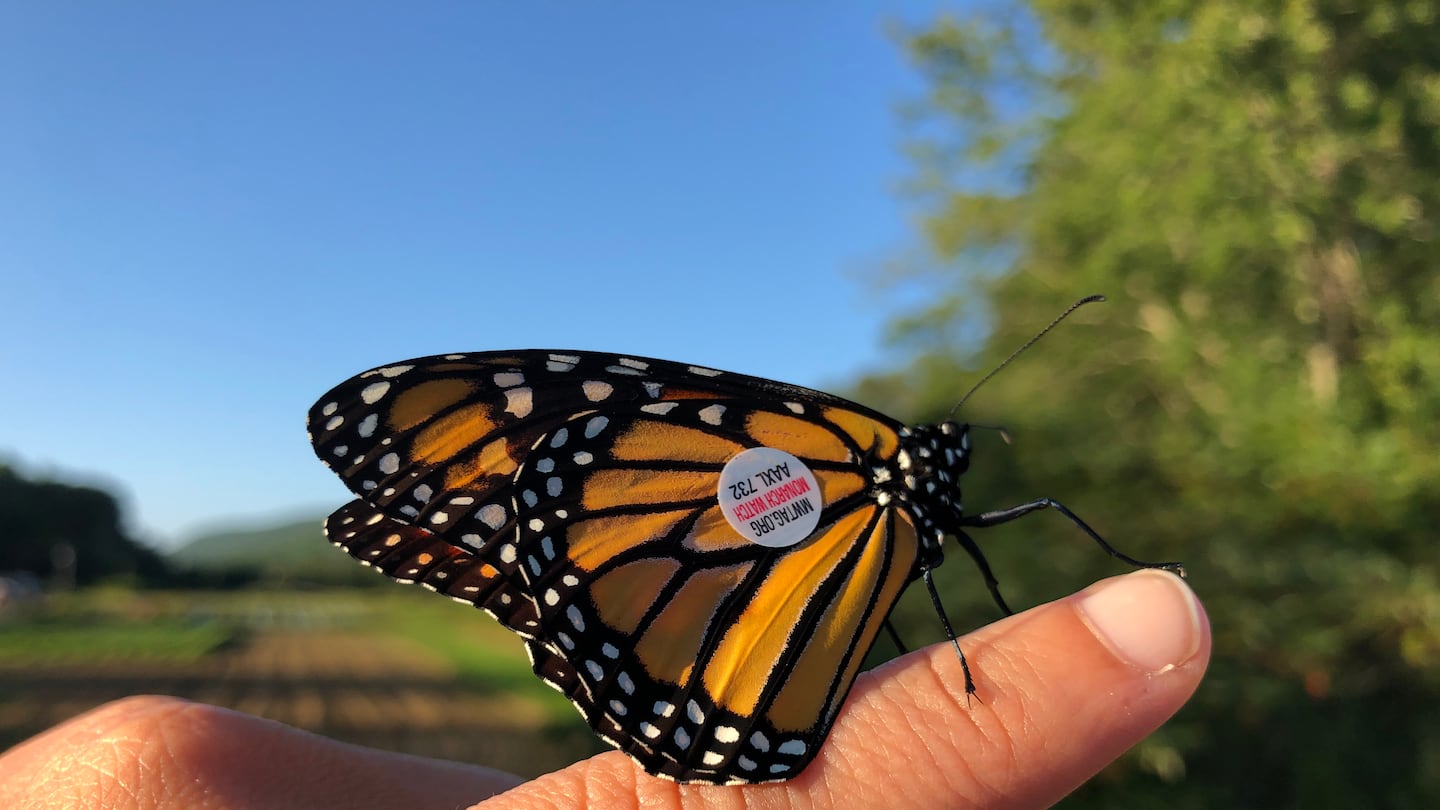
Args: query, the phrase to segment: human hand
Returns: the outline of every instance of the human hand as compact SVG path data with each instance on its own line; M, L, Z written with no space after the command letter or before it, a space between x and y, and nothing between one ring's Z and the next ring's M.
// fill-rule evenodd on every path
M801 775L787 782L743 787L679 785L648 776L620 752L608 752L527 783L496 770L359 748L240 713L169 698L143 697L120 700L58 726L0 755L0 807L31 810L148 808L202 810L241 808L454 808L480 803L486 809L667 806L946 807L1033 808L1051 805L1162 724L1195 691L1209 658L1210 632L1203 608L1178 577L1147 569L1101 582L1073 596L1043 605L973 632L960 640L977 676L982 701L966 702L959 661L948 644L931 645L860 676L818 757Z

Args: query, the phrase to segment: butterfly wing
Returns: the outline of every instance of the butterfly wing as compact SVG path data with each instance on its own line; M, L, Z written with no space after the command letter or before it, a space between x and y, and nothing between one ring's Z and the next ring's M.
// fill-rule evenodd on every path
M538 629L538 611L519 577L507 578L503 572L468 549L425 529L388 517L363 500L355 500L340 508L325 521L324 530L329 539L363 564L374 568L402 583L417 583L430 590L485 610L507 627L530 639Z
M685 781L750 782L790 778L814 757L890 607L911 577L918 546L910 516L871 498L860 461L874 454L887 427L873 424L864 444L824 415L830 407L809 405L798 415L780 403L696 398L661 407L584 412L540 440L516 476L519 567L540 610L541 632L587 688L583 698L572 697L594 729L654 773ZM813 471L824 497L819 525L809 540L787 548L768 548L745 539L726 522L716 495L725 462L751 447L773 447L793 454Z
M684 781L751 782L790 778L813 758L889 609L911 576L918 549L913 519L900 504L882 503L871 491L872 473L894 460L899 426L884 416L830 395L760 379L656 360L574 352L522 351L426 358L370 371L334 389L311 410L310 431L318 453L363 501L346 517L383 518L345 543L356 557L374 553L398 531L403 547L374 558L387 572L436 585L436 574L460 566L491 589L475 600L525 637L536 673L568 695L597 732L652 772ZM715 497L723 465L743 449L764 446L791 452L813 471L824 499L818 527L803 543L775 549L748 541L726 523ZM528 606L518 611L493 609L502 594Z

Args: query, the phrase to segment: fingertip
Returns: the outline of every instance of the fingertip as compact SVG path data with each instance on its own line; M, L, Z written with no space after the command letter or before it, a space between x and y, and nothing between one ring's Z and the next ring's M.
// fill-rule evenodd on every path
M1098 640L1120 660L1143 672L1160 674L1184 665L1194 659L1209 642L1208 620L1199 599L1183 580L1168 571L1146 569L1099 582L1076 597L1075 608Z

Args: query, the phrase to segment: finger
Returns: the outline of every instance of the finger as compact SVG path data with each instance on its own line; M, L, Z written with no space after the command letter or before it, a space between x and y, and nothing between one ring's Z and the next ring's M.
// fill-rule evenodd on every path
M274 722L227 710L172 698L146 696L113 702L54 728L0 756L0 807L42 810L81 807L149 807L158 810L224 808L369 808L462 807L518 783L518 778L489 769L378 751L334 741Z
M961 641L977 677L979 700L967 700L959 662L949 645L936 645L902 657L859 678L820 755L803 774L788 782L735 788L674 784L647 776L618 752L603 754L499 796L482 805L489 810L520 808L716 806L1032 808L1050 806L1162 724L1194 693L1209 657L1210 635L1203 609L1183 581L1164 571L1142 571L1100 582L1078 594L1033 609L972 633Z

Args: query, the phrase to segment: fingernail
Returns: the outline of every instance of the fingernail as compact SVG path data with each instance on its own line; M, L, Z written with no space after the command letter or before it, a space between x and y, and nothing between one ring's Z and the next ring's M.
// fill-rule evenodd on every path
M1098 583L1082 596L1078 605L1080 614L1102 642L1120 658L1135 667L1151 673L1165 672L1188 661L1199 649L1203 632L1203 612L1193 592L1175 575L1159 570L1143 570Z

